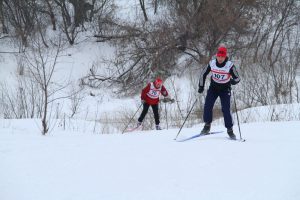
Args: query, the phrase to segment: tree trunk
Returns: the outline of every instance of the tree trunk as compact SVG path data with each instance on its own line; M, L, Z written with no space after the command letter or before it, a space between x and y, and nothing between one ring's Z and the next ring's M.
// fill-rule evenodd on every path
M50 0L46 0L46 1L48 8L50 16L52 26L52 30L54 30L55 32L56 28L56 22L54 13L51 5L49 1Z
M45 99L44 104L44 108L42 120L42 125L43 127L42 134L45 135L48 133L47 118L48 101L48 95L47 86L45 86L46 88L44 90L44 97Z
M140 4L144 17L145 21L148 21L148 19L145 6L145 1L143 0L139 0Z

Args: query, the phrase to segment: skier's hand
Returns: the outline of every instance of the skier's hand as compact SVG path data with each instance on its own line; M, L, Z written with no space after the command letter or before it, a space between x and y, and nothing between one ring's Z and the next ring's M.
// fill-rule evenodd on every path
M162 100L163 103L169 103L167 102L171 103L174 103L175 101L175 100L168 97L166 97L163 99Z
M239 82L234 80L235 79L230 79L230 80L231 85L235 85Z
M203 93L204 89L203 85L202 87L201 85L198 90L198 93L201 93L199 94Z
M141 99L141 103L144 104L145 102L145 100Z

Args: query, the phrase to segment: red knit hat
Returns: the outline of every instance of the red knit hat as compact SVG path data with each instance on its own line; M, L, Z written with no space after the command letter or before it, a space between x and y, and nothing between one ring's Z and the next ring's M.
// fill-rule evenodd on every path
M155 86L160 87L161 86L163 81L159 78L155 78L157 79L154 81Z
M222 46L220 48L219 46L216 56L219 57L226 57L227 55L227 51L226 47Z

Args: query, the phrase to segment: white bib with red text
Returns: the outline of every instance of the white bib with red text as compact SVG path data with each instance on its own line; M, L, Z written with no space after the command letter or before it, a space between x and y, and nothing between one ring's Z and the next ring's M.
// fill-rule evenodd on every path
M212 75L213 82L214 81L218 83L222 83L221 84L229 82L231 77L230 70L233 65L234 64L230 61L227 61L224 67L217 67L215 58L214 60L210 61L210 64Z
M157 87L156 89L153 83L154 82L151 82L150 85L150 89L148 93L147 92L147 96L153 99L155 99L159 98L160 92L161 94L161 87L157 89Z

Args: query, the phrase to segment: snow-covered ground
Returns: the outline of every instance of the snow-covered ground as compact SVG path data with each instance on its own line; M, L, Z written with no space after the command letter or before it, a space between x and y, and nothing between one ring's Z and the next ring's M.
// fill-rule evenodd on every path
M226 132L183 142L176 142L174 139L179 129L121 134L96 134L56 131L47 136L42 136L36 128L35 121L25 121L22 130L1 124L0 131L0 200L31 200L35 199L44 200L97 200L101 199L118 200L122 199L135 200L194 200L198 199L215 200L284 200L300 200L300 159L300 125L299 121L254 123L242 124L241 128L243 137L248 140L245 143L227 140ZM201 125L193 128L184 128L177 139L182 139L198 133ZM212 131L224 130L223 126L213 126ZM234 132L239 136L237 125Z

